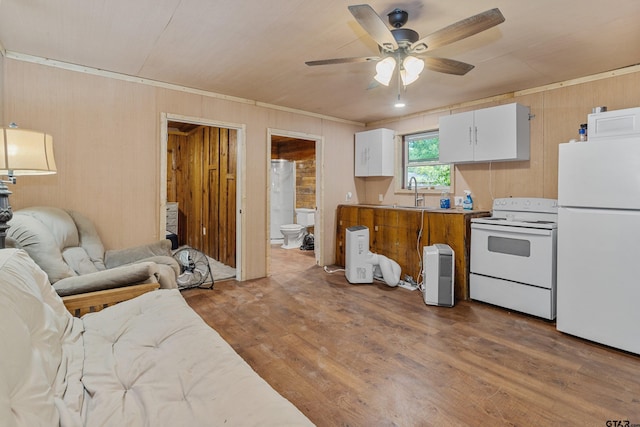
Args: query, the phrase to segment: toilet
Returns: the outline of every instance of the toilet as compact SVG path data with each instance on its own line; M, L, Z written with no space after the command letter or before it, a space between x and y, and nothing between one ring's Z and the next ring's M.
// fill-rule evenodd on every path
M307 233L307 227L314 225L314 218L315 210L307 208L300 208L295 209L296 215L296 224L285 224L280 227L280 231L284 237L282 248L289 249L299 249L303 242L304 237Z

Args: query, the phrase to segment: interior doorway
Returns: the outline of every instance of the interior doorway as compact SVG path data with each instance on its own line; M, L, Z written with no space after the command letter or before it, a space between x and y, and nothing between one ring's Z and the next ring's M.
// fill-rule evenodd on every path
M319 209L322 205L322 137L279 130L270 129L268 134L269 150L269 160L267 181L268 213L268 228L267 261L268 275L278 272L287 271L293 268L307 268L320 263L321 258L322 226L322 216ZM280 229L294 224L301 230L301 234L296 233L285 239Z
M215 281L231 278L242 280L242 233L240 195L242 186L240 179L243 127L191 118L167 115L163 116L162 135L164 159L162 167L165 176L161 180L162 195L161 222L168 234L175 232L174 238L178 247L189 246L202 252L209 257ZM173 220L172 212L176 213L175 224Z

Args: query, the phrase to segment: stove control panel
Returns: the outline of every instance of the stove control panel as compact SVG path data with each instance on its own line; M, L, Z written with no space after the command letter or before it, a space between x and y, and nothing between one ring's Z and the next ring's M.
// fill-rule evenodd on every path
M537 198L499 198L494 200L493 205L493 211L511 211L553 213L557 213L558 210L557 199Z

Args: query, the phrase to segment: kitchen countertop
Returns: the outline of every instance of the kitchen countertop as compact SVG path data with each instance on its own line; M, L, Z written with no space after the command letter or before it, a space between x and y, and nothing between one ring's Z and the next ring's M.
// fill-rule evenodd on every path
M490 213L490 211L484 210L465 210L461 208L453 208L445 209L437 207L422 206L416 207L412 206L392 205L361 204L343 204L343 206L350 206L368 208L381 208L388 209L411 210L439 213L456 214L469 214L486 213Z

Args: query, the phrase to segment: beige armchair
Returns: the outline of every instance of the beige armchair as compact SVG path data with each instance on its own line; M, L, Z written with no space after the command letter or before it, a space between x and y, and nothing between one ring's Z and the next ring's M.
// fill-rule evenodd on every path
M32 207L16 211L9 223L10 227L7 232L7 246L24 249L48 276L51 283L58 294L62 297L144 284L159 284L159 288L177 288L176 279L180 272L179 265L171 255L171 241L163 240L152 244L119 250L105 250L101 240L92 222L77 212L51 207Z

